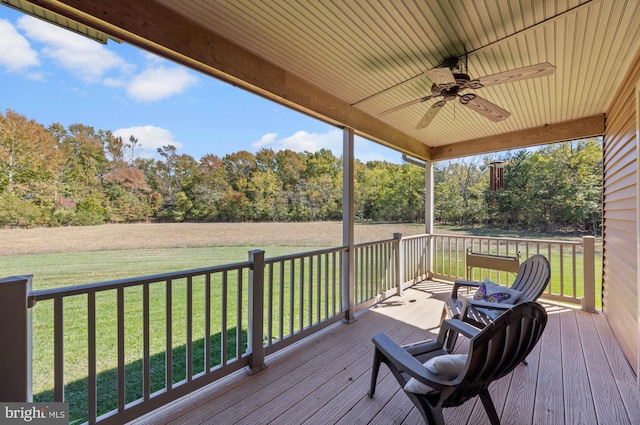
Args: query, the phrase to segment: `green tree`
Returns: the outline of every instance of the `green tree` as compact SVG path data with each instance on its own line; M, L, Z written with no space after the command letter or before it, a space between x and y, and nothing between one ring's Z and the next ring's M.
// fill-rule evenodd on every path
M6 115L0 114L0 194L9 193L25 201L31 202L40 207L50 207L55 201L57 190L56 177L62 165L62 156L56 148L56 140L47 132L43 126L11 110L7 110Z
M235 153L225 155L222 160L223 162L227 180L233 189L239 192L246 193L250 179L257 166L255 155L247 151L242 150Z
M102 138L92 127L81 124L71 124L66 132L60 133L59 148L64 155L65 161L62 177L63 191L64 196L80 203L91 198L91 203L97 203L104 207L104 197L102 191L102 180L110 167L103 148Z
M157 183L163 200L163 205L158 217L165 219L181 221L190 218L189 211L184 211L185 205L193 205L192 197L193 183L193 178L197 167L197 163L190 155L184 154L178 155L176 146L169 145L158 148L158 152L165 161L158 161L155 166ZM190 201L186 203L184 196ZM174 212L175 207L180 210ZM183 194L178 196L179 192Z
M226 179L226 174L223 161L215 155L209 154L202 157L194 171L193 182L193 204L191 210L192 217L197 220L216 221L219 217L219 206L225 195L232 192L231 186Z
M490 159L486 158L467 158L454 161L449 161L437 164L434 174L435 186L435 214L443 220L466 225L482 222L486 216L485 194L488 190L487 164Z

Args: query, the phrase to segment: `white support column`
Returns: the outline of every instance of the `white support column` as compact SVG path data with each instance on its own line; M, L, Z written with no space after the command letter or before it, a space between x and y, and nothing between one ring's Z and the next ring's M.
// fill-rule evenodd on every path
M343 255L342 265L343 271L342 308L346 313L346 321L350 323L355 321L355 277L354 227L354 129L344 128L343 131L343 246L347 247L347 251Z
M434 228L434 181L433 162L427 160L425 163L425 233L430 235L433 234ZM432 267L432 253L433 249L431 241L430 239L427 244L426 261L427 278L431 278L433 274Z

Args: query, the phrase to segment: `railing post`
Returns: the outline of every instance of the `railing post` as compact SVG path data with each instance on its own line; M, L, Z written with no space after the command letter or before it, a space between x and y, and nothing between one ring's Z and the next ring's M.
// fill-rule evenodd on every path
M32 276L16 276L0 279L0 341L2 341L2 349L0 349L0 400L4 402L32 402L32 313L28 301L28 296L31 291Z
M249 259L252 263L252 267L249 271L249 291L248 324L248 351L250 352L248 370L249 374L254 374L266 368L264 346L264 286L264 275L265 263L263 250L254 250L249 252Z
M595 237L591 236L583 236L583 290L582 309L587 311L594 312L596 311L595 300Z
M402 244L402 233L394 233L393 236L395 240L395 278L397 290L397 295L401 296L403 292L404 272L404 256Z

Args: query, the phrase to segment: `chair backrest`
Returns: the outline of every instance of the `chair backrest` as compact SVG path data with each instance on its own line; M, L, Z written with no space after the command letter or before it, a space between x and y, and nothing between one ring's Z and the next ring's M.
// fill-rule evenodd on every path
M470 341L466 368L466 372L459 385L455 386L451 393L444 396L442 407L456 406L478 394L493 381L502 377L509 373L526 358L539 340L547 322L547 315L545 309L536 302L526 302L517 305L503 314L474 337Z
M500 271L504 271L516 273L519 271L520 261L520 251L514 256L506 256L489 254L477 253L473 252L471 248L468 248L466 252L465 261L467 272L467 280L473 280L473 269L477 268Z
M550 279L550 265L546 257L540 254L536 254L521 263L516 277L510 288L522 292L518 302L534 301L538 299L545 289Z

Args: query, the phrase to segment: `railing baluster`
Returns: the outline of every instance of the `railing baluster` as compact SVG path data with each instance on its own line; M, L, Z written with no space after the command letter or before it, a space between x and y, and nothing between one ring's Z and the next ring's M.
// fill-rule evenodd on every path
M315 282L314 281L314 270L313 255L308 260L309 264L308 271L308 282L309 280L308 289L307 314L307 320L310 327L313 323L313 309L314 301L313 297L314 291L313 292Z
M329 269L330 271L329 264L329 254L325 254L324 257L325 262L324 271L325 284L324 287L325 292L324 313L324 317L325 319L329 317L329 311L330 297L329 290L330 282Z
M323 256L319 255L316 258L316 322L320 323L322 319L322 289L324 285L326 288L326 280L323 281L322 276L322 260ZM326 297L325 299L325 305L326 303ZM326 257L326 253L324 256Z
M560 280L560 295L563 296L565 295L565 281L564 277L565 273L564 266L564 255L563 244L559 244L559 258ZM575 296L575 293L572 295Z
M268 266L268 291L267 298L268 296L267 319L268 328L267 331L267 336L268 340L266 344L271 345L271 341L273 340L273 301L274 275L273 270L275 264L271 263Z
M96 307L95 292L88 292L87 309L88 320L87 324L88 356L88 420L89 424L93 424L96 422L97 414L97 377L96 354Z
M118 411L123 411L125 406L125 337L124 332L125 326L124 319L124 288L120 286L117 290L117 347L118 345L117 354L117 373L118 385L117 383L118 391Z
M332 255L332 281L333 285L332 290L332 310L334 314L337 310L336 306L338 301L337 296L337 288L342 287L338 283L337 278L336 280L337 270L336 258L337 256L335 252ZM342 276L341 272L339 276Z
M577 255L576 250L576 245L572 245L572 273L573 291L574 297L577 297L577 274L576 259ZM584 289L583 291L583 297L584 295Z
M211 368L211 298L211 274L207 273L205 276L205 290L204 311L205 315L204 320L204 370L205 374L209 373Z
M242 321L243 323L242 317L243 317L242 313L243 287L243 278L242 271L238 269L237 274L237 287L236 310L236 359L240 359L242 355L242 344L243 336Z
M284 335L285 316L284 312L285 300L284 301L285 283L285 262L280 260L279 265L279 271L280 279L279 285L280 289L279 300L279 332L278 339L283 341Z
M295 260L291 259L289 263L290 267L289 280L290 291L289 302L289 335L294 335L295 310Z
M148 282L143 285L143 396L144 400L149 400L151 392L150 384L151 380L150 376L151 374L150 347L150 287Z
M54 301L54 402L64 402L64 348L63 333L64 329L63 318L63 298L56 298Z
M228 360L227 356L228 348L228 310L227 306L228 300L228 275L227 271L224 271L222 276L221 301L220 299L221 315L221 346L220 361L223 366L227 364Z
M300 266L299 275L299 308L299 331L304 330L304 310L305 302L304 304L305 286L305 272L304 274L305 266L305 261L302 257L299 262Z
M366 298L365 297L365 290L364 267L365 255L364 251L362 248L356 249L356 257L357 255L356 263L358 267L359 272L356 281L357 283L359 280L360 293L360 297L356 298L356 302L364 302Z
M369 272L370 272L369 266L370 262L370 247L366 247L363 251L363 255L364 257L362 266L363 270L364 295L364 296L362 301L366 301L372 296L371 279Z
M187 277L186 292L186 342L185 347L186 369L186 378L187 382L192 381L193 377L193 320L193 281L192 276Z
M168 391L173 388L173 357L172 334L172 311L173 307L172 298L172 279L165 280L165 386Z

